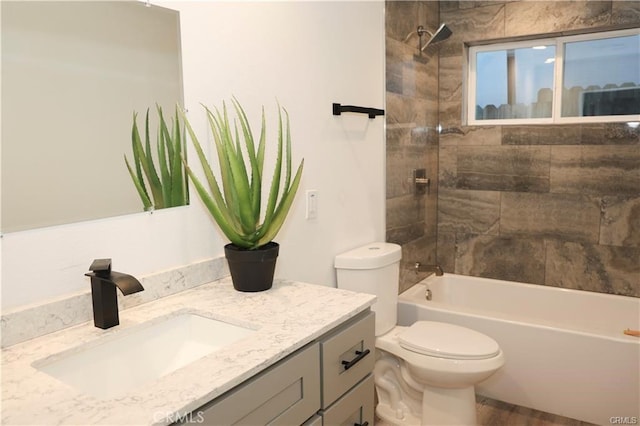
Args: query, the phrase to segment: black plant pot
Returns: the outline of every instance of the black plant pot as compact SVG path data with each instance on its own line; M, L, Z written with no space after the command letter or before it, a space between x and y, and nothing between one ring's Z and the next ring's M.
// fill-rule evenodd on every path
M246 292L257 292L270 289L272 286L277 257L279 252L279 244L274 242L269 243L257 249L251 250L244 249L232 244L225 245L225 254L227 259L234 288L239 291Z

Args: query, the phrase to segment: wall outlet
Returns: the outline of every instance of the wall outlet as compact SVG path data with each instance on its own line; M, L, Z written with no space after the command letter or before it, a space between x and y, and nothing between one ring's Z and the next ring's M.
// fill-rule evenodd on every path
M306 190L306 210L305 217L307 220L316 219L318 212L318 190Z

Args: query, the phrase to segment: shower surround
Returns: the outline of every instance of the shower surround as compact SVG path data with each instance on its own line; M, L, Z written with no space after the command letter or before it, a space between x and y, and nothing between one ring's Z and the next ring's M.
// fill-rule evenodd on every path
M440 2L440 18L448 23L454 34L440 49L439 91L440 121L443 127L439 140L438 259L446 270L462 274L640 297L640 129L628 127L625 123L519 126L471 127L461 126L463 41L549 33L558 31L605 28L617 24L640 25L640 2L603 1L581 2Z
M387 159L387 241L401 244L403 252L400 293L425 277L413 271L413 262L441 263L445 272L640 297L640 131L624 124L516 126L462 126L463 41L468 41L622 25L640 26L640 1L543 2L539 1L389 1L385 2ZM493 425L532 424L538 421L557 426L584 426L588 423L481 397L477 406L480 423ZM444 22L454 32L449 39L416 56L418 39L403 40L420 25L434 29ZM408 179L415 168L425 168L432 184L428 195L415 195Z
M446 272L638 297L640 293L640 128L632 128L623 123L520 126L464 126L461 121L463 98L463 42L470 41L586 29L604 30L613 25L640 26L640 1L545 2L541 1L459 1L412 2L387 2L387 239L403 245L402 289L423 278L411 271L411 261L432 262L436 259ZM401 44L403 37L419 24L436 29L440 22L446 22L454 35L426 54L429 60L423 63ZM428 177L438 170L429 194L421 198L413 195L404 180L411 169L426 166Z
M385 27L386 53L386 111L387 127L386 132L387 150L386 167L387 241L401 244L403 254L401 266L400 292L426 277L427 273L416 273L412 265L418 261L424 264L434 264L436 260L438 161L438 62L437 47L443 43L428 47L423 54L418 50L419 38L414 35L405 42L404 40L421 25L432 32L439 27L438 1L387 1L385 7L386 23ZM411 182L412 170L424 168L431 183L425 195L414 195L414 186ZM423 43L428 39L424 36Z

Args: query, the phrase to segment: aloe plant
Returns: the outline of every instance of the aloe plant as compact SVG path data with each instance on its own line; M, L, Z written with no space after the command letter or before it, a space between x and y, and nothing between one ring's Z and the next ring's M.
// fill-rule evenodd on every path
M283 224L292 204L300 182L305 160L301 161L292 180L291 137L288 112L278 104L278 124L277 155L267 200L263 204L262 193L266 139L265 113L263 107L260 137L256 145L245 111L234 97L232 102L237 118L232 126L225 103L221 113L217 108L213 111L204 106L215 144L222 186L219 184L196 136L183 112L184 125L193 143L205 175L208 189L204 185L185 161L186 171L200 197L211 215L227 238L238 247L251 250L261 247L273 240ZM283 111L285 116L285 121L283 130Z
M156 157L152 152L149 128L149 110L147 110L145 120L145 143L143 147L137 123L137 113L133 113L132 140L133 162L135 166L135 172L125 154L124 158L127 168L138 193L142 201L145 211L170 207L180 206L188 204L188 194L183 162L183 131L180 126L178 110L177 106L170 131L163 116L162 107L156 106L159 119L156 147ZM154 164L157 159L158 167Z

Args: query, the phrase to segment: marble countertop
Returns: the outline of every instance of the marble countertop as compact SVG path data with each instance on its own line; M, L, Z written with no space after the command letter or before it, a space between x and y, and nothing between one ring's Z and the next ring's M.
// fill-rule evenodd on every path
M131 425L159 425L171 423L178 415L190 412L227 391L332 329L339 324L365 310L375 301L374 296L327 287L277 279L272 290L256 293L241 293L233 289L230 279L226 278L120 312L120 325L108 330L99 329L89 322L24 342L2 350L2 425L20 424ZM249 336L219 350L155 381L139 387L120 397L111 399L99 399L83 393L34 368L32 364L56 354L107 336L114 336L142 323L170 315L177 315L191 313L258 330Z

